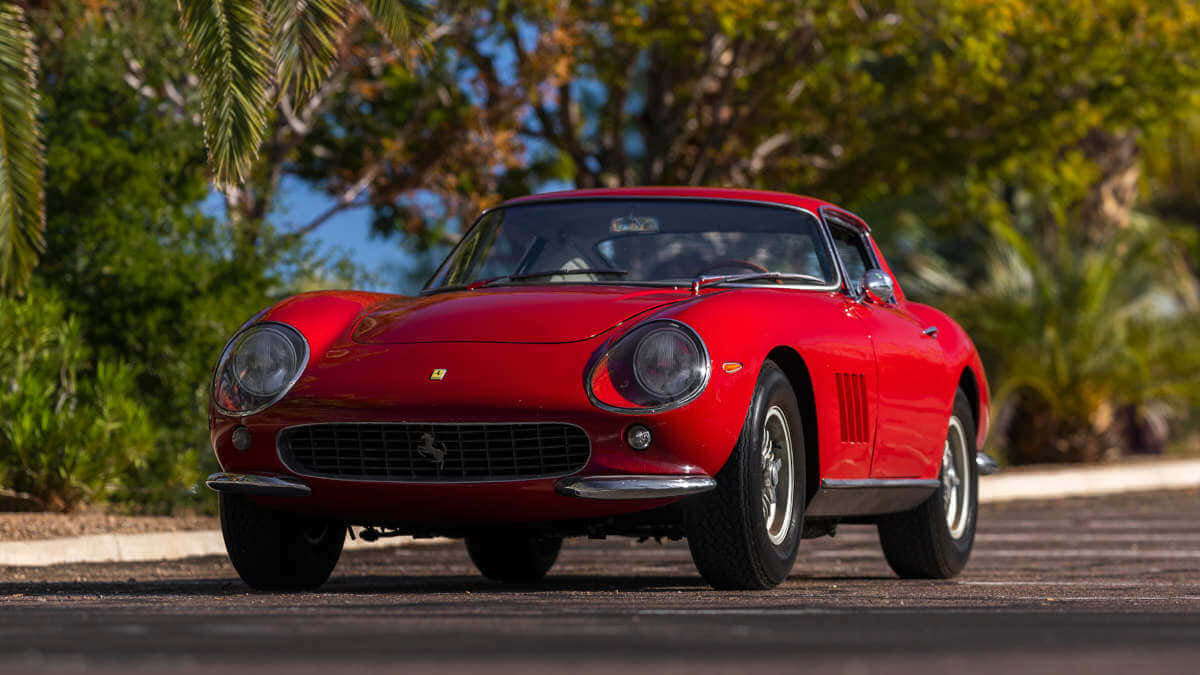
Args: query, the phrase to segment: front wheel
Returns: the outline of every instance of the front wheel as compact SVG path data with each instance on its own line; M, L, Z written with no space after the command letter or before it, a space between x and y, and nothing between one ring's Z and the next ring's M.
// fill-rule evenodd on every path
M256 590L311 590L320 586L327 580L338 561L344 545L346 526L341 522L267 510L257 506L244 496L221 494L219 498L220 519L224 541L231 562L243 581Z
M956 396L943 449L939 488L930 498L912 510L882 517L877 525L884 554L891 568L902 578L946 579L957 575L965 566L972 550L977 520L978 494L978 468L976 462L975 424L969 403L961 389Z
M804 439L800 412L796 397L786 376L773 362L767 361L760 373L746 422L733 453L716 477L717 487L710 492L689 499L685 504L685 524L687 540L696 566L705 580L718 589L766 589L775 587L786 578L795 561L803 528L803 511L806 497Z

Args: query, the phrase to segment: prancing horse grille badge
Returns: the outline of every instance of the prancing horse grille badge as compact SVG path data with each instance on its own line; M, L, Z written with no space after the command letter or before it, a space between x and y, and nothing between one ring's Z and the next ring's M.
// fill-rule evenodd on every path
M436 466L438 470L442 469L445 461L446 449L444 445L436 442L433 434L429 433L422 433L421 440L422 445L415 449L421 456L429 458Z
M429 378L432 381L439 381L443 380L448 370L439 368L433 370Z

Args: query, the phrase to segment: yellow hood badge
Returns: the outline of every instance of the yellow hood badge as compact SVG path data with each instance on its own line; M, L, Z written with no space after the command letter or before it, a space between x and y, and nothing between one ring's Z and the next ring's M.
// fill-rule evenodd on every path
M448 370L439 368L433 370L429 378L432 381L439 381L443 380Z

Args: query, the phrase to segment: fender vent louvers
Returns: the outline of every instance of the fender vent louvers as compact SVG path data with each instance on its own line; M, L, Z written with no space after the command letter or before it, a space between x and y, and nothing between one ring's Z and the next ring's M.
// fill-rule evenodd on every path
M839 403L842 441L850 443L865 443L869 441L870 433L865 375L859 374L835 373Z

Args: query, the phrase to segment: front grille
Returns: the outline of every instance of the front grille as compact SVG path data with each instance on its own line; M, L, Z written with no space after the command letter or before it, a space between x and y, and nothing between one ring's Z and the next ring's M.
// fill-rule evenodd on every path
M307 425L282 430L279 437L280 456L295 471L309 475L366 480L428 482L454 482L529 479L565 475L581 469L587 462L590 452L590 442L585 432L577 426L557 423L467 424L340 423Z

